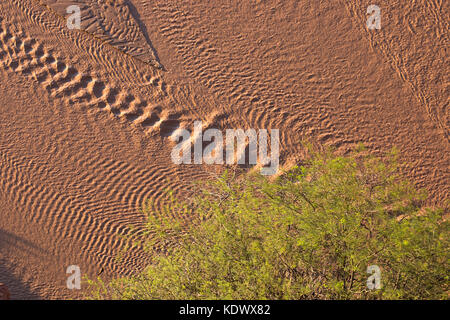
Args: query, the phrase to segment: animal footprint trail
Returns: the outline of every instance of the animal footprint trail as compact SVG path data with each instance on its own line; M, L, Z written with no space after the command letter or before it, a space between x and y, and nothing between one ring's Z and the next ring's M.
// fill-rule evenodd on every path
M131 124L141 127L147 133L153 133L159 130L162 136L170 136L180 125L179 115L170 110L165 110L116 86L107 84L103 81L89 74L79 72L77 68L66 63L38 42L22 32L13 33L0 17L0 64L6 69L23 75L38 82L48 92L51 97L64 99L66 103L78 103L82 102L89 108L95 108L108 113L117 118L124 119ZM162 81L154 81L155 85L160 85Z

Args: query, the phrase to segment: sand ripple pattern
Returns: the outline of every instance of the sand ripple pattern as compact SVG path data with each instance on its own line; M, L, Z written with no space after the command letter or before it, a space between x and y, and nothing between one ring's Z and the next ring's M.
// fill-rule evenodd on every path
M157 132L166 137L171 135L180 125L179 114L172 111L164 110L161 106L153 104L118 87L107 83L90 74L79 72L76 67L68 64L34 39L21 32L14 33L9 29L7 24L0 21L0 63L4 68L21 74L40 83L52 97L64 99L67 104L82 104L90 108L95 108L100 111L107 112L114 117L122 119L141 128L147 133L153 134ZM154 85L158 86L162 82L154 80Z
M306 97L297 95L299 93L288 86L299 81L295 78L291 78L292 72L284 75L279 79L280 75L269 67L270 72L263 74L259 71L263 66L254 67L254 60L249 60L244 56L236 57L224 54L211 39L210 32L207 28L196 23L200 18L187 9L168 3L159 3L152 8L155 15L159 17L162 25L160 31L174 46L180 56L187 74L210 90L217 101L223 101L224 107L223 115L229 120L237 118L236 122L239 127L268 129L273 128L280 129L281 158L286 159L283 150L290 150L290 154L301 154L303 148L299 143L299 137L314 137L319 143L329 145L341 152L346 152L354 146L355 141L334 125L327 97L330 93L330 88L324 84L314 75L308 75L307 67L301 71L307 82L317 82L317 85L311 86L315 92ZM289 45L285 47L275 43L264 53L263 58L270 59L287 56L296 51ZM306 50L295 57L298 61L310 61L310 53ZM234 38L238 42L245 42L245 34L238 31ZM280 2L286 5L295 6L289 2ZM314 107L319 102L320 106Z
M81 30L133 57L158 68L162 68L157 59L155 50L151 46L150 41L142 29L137 16L138 14L131 2L126 0L113 1L109 0L40 0L40 4L45 5L47 9L56 13L61 19L66 20L67 14L66 9L72 5L78 5L81 10Z
M449 83L448 69L441 67L448 64L448 55L450 10L448 1L439 0L417 1L412 1L405 6L397 1L391 1L383 6L383 13L386 17L381 29L375 32L365 29L366 11L366 5L358 1L345 0L344 3L348 11L356 21L356 25L360 28L361 32L366 35L372 49L381 52L401 80L407 84L430 118L440 129L447 142L450 142ZM414 46L414 50L409 50L416 42L427 44L419 47ZM404 11L398 13L399 8ZM408 18L397 18L404 16Z
M112 160L101 156L93 156L87 159L79 155L74 160L83 173L74 180L66 181L58 174L58 170L48 166L46 163L30 157L12 155L7 148L0 148L0 192L6 193L11 201L19 207L30 224L38 225L55 236L70 239L81 246L80 250L88 261L92 261L93 265L101 266L118 273L128 273L143 266L148 257L141 251L137 250L127 253L126 261L117 261L117 250L123 247L125 240L119 236L128 234L130 224L138 227L146 221L141 209L147 200L151 199L155 212L161 212L169 200L167 191L171 190L175 196L187 191L186 186L173 176L173 167L155 165L143 168L119 161ZM43 176L49 182L45 184L38 183ZM57 183L51 183L56 177Z
M188 191L185 183L181 183L177 177L179 169L162 160L162 165L154 164L144 168L135 166L123 161L109 159L103 155L79 155L74 159L68 159L85 173L78 175L74 181L69 181L62 176L57 176L56 171L44 162L10 153L7 148L2 146L0 162L0 191L5 192L11 201L20 208L32 224L41 226L52 234L81 243L81 249L87 260L118 273L129 272L145 265L146 255L141 252L130 252L123 264L117 262L117 250L123 245L123 239L115 235L126 234L130 224L138 224L144 220L140 211L145 201L152 199L155 212L160 212L168 200L167 190L172 190L175 195ZM115 84L99 78L94 74L81 72L39 41L17 27L13 28L0 16L0 66L8 72L13 72L39 84L53 98L64 101L64 106L75 106L109 114L113 118L129 124L152 136L168 137L181 125L180 114L163 108L160 104L152 103ZM159 78L150 79L152 85L164 91L164 82ZM38 176L47 181L54 175L56 183L39 184ZM188 173L186 181L191 181L194 177ZM55 157L68 156L58 152Z

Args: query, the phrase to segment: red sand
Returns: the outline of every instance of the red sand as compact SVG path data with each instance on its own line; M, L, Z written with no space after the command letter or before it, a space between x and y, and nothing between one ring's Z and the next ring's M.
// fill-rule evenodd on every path
M147 199L154 200L155 212L167 201L166 188L172 189L178 197L189 195L192 181L210 179L210 173L224 167L201 165L174 166L169 155L174 144L169 138L178 127L191 128L195 120L202 121L208 128L247 128L280 129L282 166L288 166L301 158L304 153L300 142L306 139L336 148L336 152L345 153L362 141L372 153L379 155L395 146L401 151L405 164L401 170L419 186L428 190L431 202L441 202L449 197L449 73L447 59L449 20L449 3L441 0L403 1L378 1L382 16L381 30L367 30L366 25L368 1L343 0L337 1L196 1L140 0L118 1L82 0L82 30L68 30L64 16L65 7L78 1L32 0L3 0L0 4L0 109L0 281L8 286L14 299L78 298L83 290L68 290L66 268L70 265L79 265L83 275L94 277L102 270L105 277L127 274L145 266L148 258L140 251L129 252L120 262L116 259L123 241L118 235L125 233L130 225L145 221L140 209Z

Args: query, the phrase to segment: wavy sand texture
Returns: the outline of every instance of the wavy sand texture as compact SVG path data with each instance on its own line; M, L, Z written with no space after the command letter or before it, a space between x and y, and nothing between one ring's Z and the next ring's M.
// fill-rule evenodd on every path
M401 1L381 2L383 28L379 31L366 31L366 11L371 1L355 1L311 2L275 1L237 1L235 5L227 6L191 1L179 3L161 1L141 6L151 13L142 18L147 25L159 23L162 36L156 40L159 49L177 72L174 78L185 72L227 110L228 118L236 118L247 127L280 128L282 149L285 159L297 159L303 155L299 140L306 138L334 147L343 154L359 142L363 142L375 152L385 151L395 145L405 151L405 159L410 165L403 169L419 186L428 188L434 199L445 199L448 194L448 99L448 68L445 62L448 34L447 22L448 3L436 1L416 1L406 4ZM202 113L212 112L216 107L203 104ZM383 43L384 50L379 49L377 42ZM168 64L163 57L162 64ZM176 55L166 56L175 51Z
M448 68L445 61L448 44L448 4L444 1L382 1L383 28L374 32L364 29L368 1L243 1L237 0L228 2L147 0L110 1L90 0L5 0L0 3L0 282L8 286L13 298L79 298L80 292L66 289L66 266L79 265L84 274L94 277L99 273L106 277L128 274L145 266L149 258L141 249L134 249L117 260L130 224L140 226L146 221L140 207L148 200L152 201L155 214L181 214L162 210L169 201L167 190L173 190L176 197L187 199L193 192L192 182L209 178L223 167L173 165L170 155L174 143L168 138L179 128L192 128L194 121L201 120L204 128L244 128L281 129L281 162L285 167L303 158L304 151L299 141L306 139L335 147L338 153L348 152L357 142L363 142L377 155L397 145L402 151L407 164L402 169L416 184L429 190L433 202L448 199L449 164L448 123ZM67 30L64 17L66 5L79 4L82 10L82 30Z
M127 54L139 59L156 67L162 68L157 59L156 53L152 47L144 26L140 24L138 13L132 3L132 2L125 0L43 0L39 2L55 11L64 21L68 17L67 8L73 5L77 5L81 11L81 30L117 48Z

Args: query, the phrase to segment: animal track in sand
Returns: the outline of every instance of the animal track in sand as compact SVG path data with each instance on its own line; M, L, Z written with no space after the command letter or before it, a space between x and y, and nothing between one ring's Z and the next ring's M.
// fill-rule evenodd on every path
M68 104L82 103L89 108L96 108L108 112L114 117L122 119L132 124L139 126L147 133L154 133L159 131L162 137L170 136L180 125L179 114L161 108L114 85L108 84L92 75L79 72L76 67L68 64L54 54L51 50L47 50L41 43L21 32L13 33L3 21L0 26L0 64L5 68L21 74L35 80L45 88L52 97L61 98ZM152 81L155 85L160 86L163 81Z

